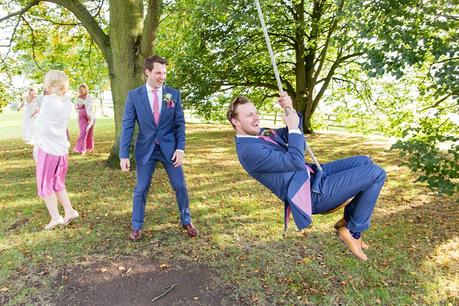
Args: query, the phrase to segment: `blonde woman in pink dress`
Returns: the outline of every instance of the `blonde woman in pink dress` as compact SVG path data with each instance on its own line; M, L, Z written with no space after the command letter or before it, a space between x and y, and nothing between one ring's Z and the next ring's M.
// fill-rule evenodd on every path
M76 102L75 106L79 116L78 120L80 133L74 148L74 152L83 154L88 153L93 151L94 147L94 132L95 114L93 102L89 92L88 86L85 84L79 85L79 95Z
M45 76L45 87L49 94L43 97L39 113L36 118L34 133L37 189L38 194L44 201L51 217L50 221L45 227L46 230L51 230L59 225L66 225L79 216L78 212L73 208L66 190L65 182L68 166L68 149L70 144L67 138L67 129L72 107L71 99L65 95L68 90L68 79L64 72L55 70L50 70ZM58 203L61 204L64 210L64 218L59 214Z

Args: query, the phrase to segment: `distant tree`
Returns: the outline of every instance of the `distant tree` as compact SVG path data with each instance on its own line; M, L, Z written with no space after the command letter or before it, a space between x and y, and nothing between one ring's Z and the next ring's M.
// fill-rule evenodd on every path
M215 98L222 97L225 101L220 100L220 105L228 102L228 96L239 93L249 93L262 101L268 97L276 95L277 88L254 2L253 0L217 0L213 1L195 0L176 1L176 13L180 22L176 25L184 34L180 38L180 45L172 43L169 49L165 45L165 50L180 55L175 58L176 72L173 80L183 89L189 103L205 115L221 109L215 102ZM294 98L296 109L303 114L305 132L312 132L311 118L329 85L335 80L347 78L340 74L340 68L354 61L362 54L352 26L355 18L353 1L334 1L326 0L304 1L275 1L271 0L262 2L273 47L276 54L284 89Z
M417 111L419 119L406 126L402 138L392 148L401 150L401 155L407 157L407 165L414 171L422 173L417 180L427 183L434 191L451 195L459 190L459 128L457 117L459 110L459 2L446 0L422 1L415 0L401 1L378 1L371 13L374 17L367 27L362 28L366 35L374 37L377 42L376 47L365 51L370 60L367 64L371 75L394 74L399 78L406 74L407 67L411 67L424 74L424 79L417 84L421 97L430 103ZM447 145L447 149L442 151L439 147ZM451 120L455 114L456 120Z

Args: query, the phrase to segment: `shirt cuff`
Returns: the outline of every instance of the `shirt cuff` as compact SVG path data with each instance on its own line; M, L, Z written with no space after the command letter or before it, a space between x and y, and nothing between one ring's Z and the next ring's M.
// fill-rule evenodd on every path
M289 129L289 134L302 134L300 130L301 129Z
M184 150L178 149L175 150L178 151L184 154Z

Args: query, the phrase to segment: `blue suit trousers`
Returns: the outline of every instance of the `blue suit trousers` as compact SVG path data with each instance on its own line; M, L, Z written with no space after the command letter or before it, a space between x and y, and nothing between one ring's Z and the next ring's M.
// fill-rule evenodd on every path
M160 149L160 145L156 145L155 149L146 164L142 165L137 165L136 172L137 176L137 180L133 196L132 227L135 230L139 230L143 227L146 202L147 197L151 184L152 177L155 170L156 164L159 160L163 164L168 176L171 185L176 194L176 198L180 215L180 220L183 225L191 224L191 219L189 205L189 198L182 167L174 167L169 160L167 161Z
M312 196L313 214L323 213L332 209L338 206L347 200L353 197L352 201L347 205L344 211L344 218L348 223L348 229L355 232L360 232L369 228L371 216L380 192L386 178L386 173L382 168L372 162L371 159L365 156L357 156L335 161L322 165L325 174L322 176L320 184L320 192L313 192ZM314 181L315 175L311 175L311 185Z

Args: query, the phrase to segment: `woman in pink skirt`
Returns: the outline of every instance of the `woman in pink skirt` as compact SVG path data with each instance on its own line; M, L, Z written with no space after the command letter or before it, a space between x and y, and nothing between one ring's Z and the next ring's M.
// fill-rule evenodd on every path
M79 216L78 212L73 209L65 187L65 180L68 167L68 149L70 145L67 136L67 129L72 107L71 99L65 95L68 90L68 79L64 72L55 70L50 70L45 76L45 87L49 94L43 97L40 110L36 119L34 134L36 169L37 188L38 194L44 201L52 220L44 228L49 231L59 225L66 225ZM58 203L61 204L64 210L64 218L59 214Z
M74 148L74 152L83 154L88 153L93 151L94 147L94 131L95 115L92 98L90 96L88 87L85 83L79 86L79 95L76 102L75 106L79 114L79 120L78 118L80 132L76 144Z

